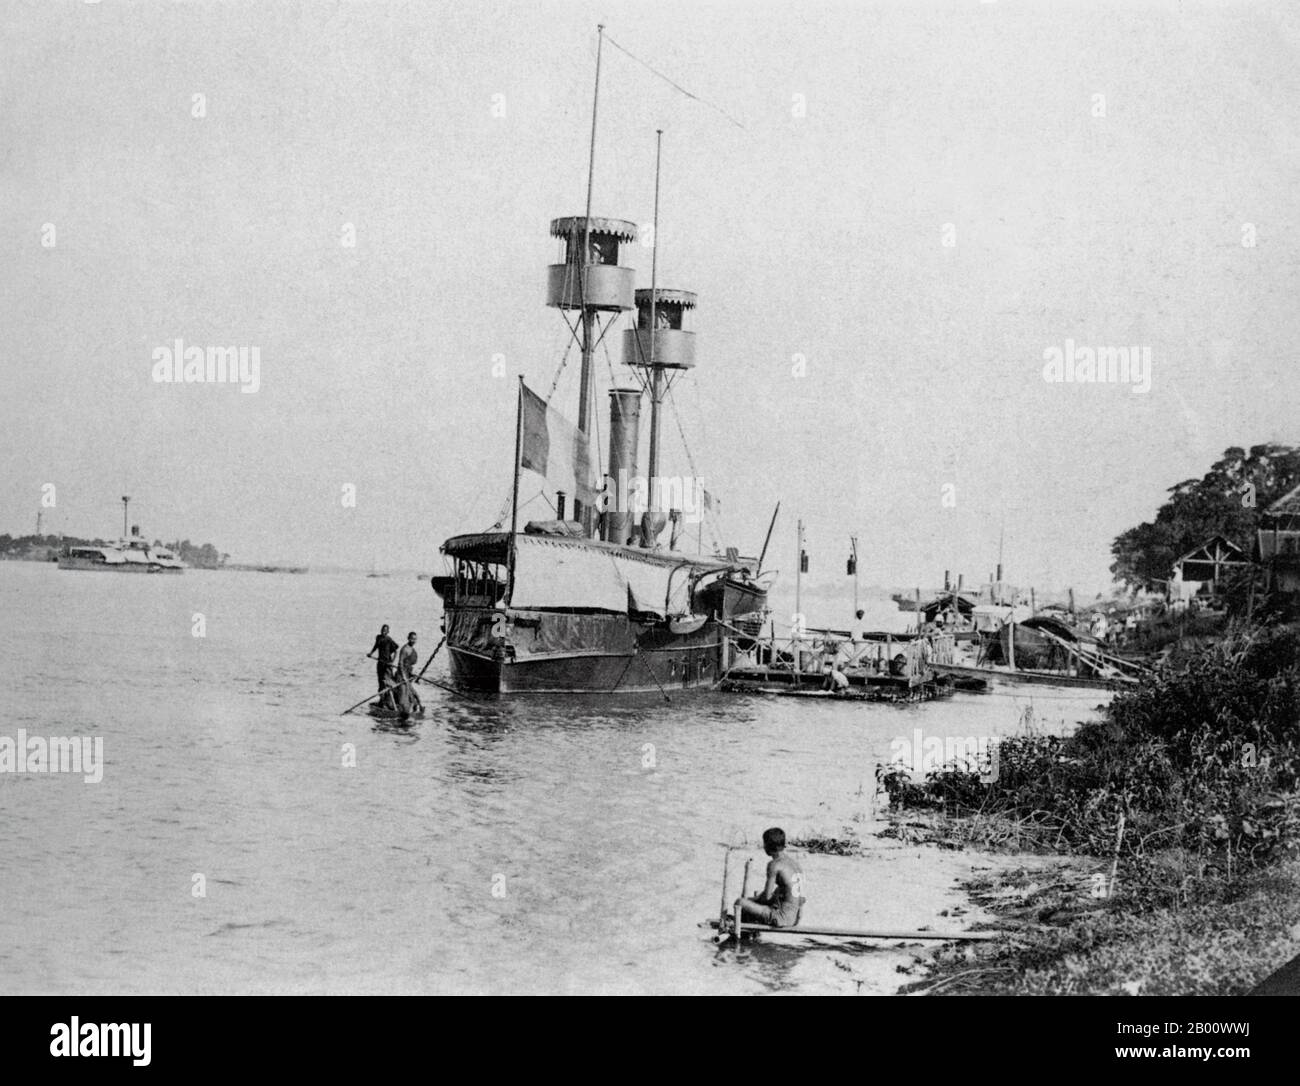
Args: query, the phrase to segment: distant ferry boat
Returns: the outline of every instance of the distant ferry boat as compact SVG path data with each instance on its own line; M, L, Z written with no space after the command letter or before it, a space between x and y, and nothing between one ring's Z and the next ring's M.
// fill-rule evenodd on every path
M57 564L60 569L122 572L129 573L181 573L186 567L171 550L158 546L152 546L140 537L136 528L131 538L108 544L91 546L68 546L58 558Z

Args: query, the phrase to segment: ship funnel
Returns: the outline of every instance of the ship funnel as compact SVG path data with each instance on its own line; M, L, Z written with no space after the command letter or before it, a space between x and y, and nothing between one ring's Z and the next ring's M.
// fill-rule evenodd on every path
M637 474L637 462L641 400L641 389L616 388L610 390L610 428L608 505L605 518L605 541L626 545L635 521L630 507L632 486Z

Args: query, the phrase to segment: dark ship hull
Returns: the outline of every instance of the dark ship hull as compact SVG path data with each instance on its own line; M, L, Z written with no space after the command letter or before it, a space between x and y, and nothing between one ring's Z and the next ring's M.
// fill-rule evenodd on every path
M449 539L443 550L458 563L457 575L432 579L444 602L444 626L452 681L465 688L492 693L619 693L662 692L714 685L725 669L723 654L726 635L761 621L767 596L763 587L749 580L744 567L724 560L657 552L583 539L550 540L520 535L512 547L507 533ZM513 606L508 598L537 599L541 592L563 602L555 606ZM719 604L726 610L700 611L709 604Z
M587 623L585 647L545 654L530 654L520 659L498 651L490 654L464 645L450 647L450 669L453 682L470 689L495 693L624 693L657 692L713 685L721 673L722 630L712 620L690 635L674 635L664 630L642 627L625 616L603 615ZM549 616L506 610L505 614L514 621L547 623ZM459 611L451 622L463 624L468 615Z

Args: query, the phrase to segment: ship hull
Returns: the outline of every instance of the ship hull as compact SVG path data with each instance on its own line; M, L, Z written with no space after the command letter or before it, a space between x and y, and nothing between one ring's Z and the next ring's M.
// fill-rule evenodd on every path
M179 568L155 566L143 563L106 563L76 558L60 557L57 562L58 569L67 570L123 573L161 573L178 574L184 571Z
M450 678L457 686L476 691L501 694L586 693L591 694L668 692L713 686L722 672L722 636L716 623L710 621L691 633L674 634L661 624L645 627L623 615L583 615L579 643L549 651L524 651L525 639L508 635L513 653L502 645L468 644L463 632L479 628L482 612L457 612L453 609L448 612ZM575 616L489 611L490 618L524 619L523 629L539 630L565 624Z

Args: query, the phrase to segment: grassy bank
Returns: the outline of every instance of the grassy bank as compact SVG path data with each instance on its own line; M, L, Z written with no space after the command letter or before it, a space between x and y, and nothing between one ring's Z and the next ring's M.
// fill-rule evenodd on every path
M1300 628L1234 630L1223 640L1115 698L1100 721L1084 725L1070 738L1027 734L1001 742L994 768L950 764L918 783L899 770L883 775L897 817L894 833L953 845L1063 857L1055 866L969 889L1017 933L1004 945L940 952L929 984L942 991L1194 993L1232 994L1246 990L1300 949L1300 852Z

